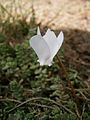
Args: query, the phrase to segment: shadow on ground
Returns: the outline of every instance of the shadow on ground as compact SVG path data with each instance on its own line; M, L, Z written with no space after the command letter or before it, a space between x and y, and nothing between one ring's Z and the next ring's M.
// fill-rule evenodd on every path
M63 45L65 58L69 66L73 64L75 64L75 66L76 70L77 70L81 73L84 78L85 76L85 79L89 79L90 69L89 70L90 65L89 61L90 61L90 32L86 31L84 31L77 29L72 29L64 28L66 29L61 28L60 30L55 30L56 35L58 35L61 30L65 33L64 34L65 38L64 43ZM14 44L18 42L17 41L21 43L26 39L27 39L28 34L31 38L32 34L33 33L29 33L30 31L35 33L36 29L36 23L34 23L33 22L34 26L32 26L32 20L31 23L28 24L24 21L26 20L19 21L20 24L14 24L14 25L9 23L5 24L1 32L1 34L5 36L6 40L12 45L10 46L16 45ZM48 27L47 26L43 27L41 25L41 30L43 35L44 34ZM2 37L0 37L0 42L2 39ZM32 28L33 27L34 27L33 31L31 30ZM9 27L9 28L6 27L10 26Z
M64 50L64 52L65 58L68 63L68 65L72 65L73 63L75 64L75 68L81 73L84 78L89 80L90 71L89 67L90 69L90 62L89 64L90 58L90 32L86 31L84 31L76 29L67 29L69 28L63 29L63 28L59 30L55 30L56 35L58 35L61 30L64 32L64 37L65 37L63 46ZM44 31L45 29L44 34L47 29L49 27L45 27L41 30L43 31L43 29Z

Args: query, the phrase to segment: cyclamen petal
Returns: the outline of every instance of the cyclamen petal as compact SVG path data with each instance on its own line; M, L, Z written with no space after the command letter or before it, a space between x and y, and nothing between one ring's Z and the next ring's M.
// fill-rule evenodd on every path
M64 39L64 35L62 31L61 31L58 36L57 39L59 50L62 44Z
M43 36L41 36L40 30L38 26L37 31L37 35L33 36L29 41L30 42L30 46L33 48L37 55L39 59L38 62L39 62L41 66L46 65L50 66L52 65L54 56L56 55L62 44L64 39L64 36L62 30L58 36L57 38L55 34L55 33L49 29L47 31L45 35Z
M41 35L39 26L37 29L37 35Z

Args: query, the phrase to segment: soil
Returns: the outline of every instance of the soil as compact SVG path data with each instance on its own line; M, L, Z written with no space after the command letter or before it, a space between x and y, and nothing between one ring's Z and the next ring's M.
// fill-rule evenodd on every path
M47 30L43 28L48 28L48 27L55 31L57 35L62 30L64 33L65 38L63 46L64 49L65 59L71 64L75 63L75 66L78 71L84 76L82 77L86 79L90 82L90 42L90 0L50 0L35 0L31 1L25 0L16 2L14 5L12 4L14 3L9 0L7 0L7 2L4 1L6 0L3 0L3 5L5 6L10 5L16 6L14 11L18 13L20 15L22 10L22 14L27 15L28 13L27 21L29 21L31 17L31 6L33 5L35 16L36 24L41 26L42 31ZM12 13L14 14L13 11ZM0 0L1 2L2 0ZM8 8L9 10L9 7Z
M36 23L40 25L41 28L48 27L55 31L57 35L61 30L64 32L65 40L63 45L65 53L65 58L71 65L74 61L76 69L83 75L84 80L86 80L86 79L90 82L90 45L90 1L88 0L52 0L37 0L39 1L34 1L34 4L33 2L35 13Z

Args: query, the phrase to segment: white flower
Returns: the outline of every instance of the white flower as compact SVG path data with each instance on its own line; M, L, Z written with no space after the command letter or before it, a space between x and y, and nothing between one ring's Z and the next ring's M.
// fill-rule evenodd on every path
M64 36L62 30L59 34L57 38L55 34L55 33L49 29L47 31L45 35L43 36L41 36L40 30L38 26L37 31L37 35L33 36L29 41L30 42L30 46L33 48L37 55L39 59L40 60L38 60L41 66L46 65L50 66L52 65L54 56L56 55L62 44L64 39Z

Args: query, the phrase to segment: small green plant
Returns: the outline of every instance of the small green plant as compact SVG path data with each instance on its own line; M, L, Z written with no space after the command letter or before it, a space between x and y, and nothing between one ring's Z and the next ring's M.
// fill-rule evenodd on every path
M26 19L23 18L21 21L19 18L17 19L12 18L9 13L9 17L4 21L0 20L0 119L5 120L37 120L55 120L59 119L64 120L78 120L77 112L75 107L75 103L71 98L71 90L67 83L65 76L61 68L60 69L58 65L58 61L55 57L54 60L55 64L51 67L44 66L40 67L39 63L37 63L36 56L35 52L31 49L28 41L30 37L36 34L36 29L35 20L36 19L32 18L32 22L28 23L27 24ZM90 120L89 116L90 116L88 100L89 98L89 91L86 91L82 92L86 86L80 79L79 73L72 67L68 72L69 78L75 89L77 96L82 99L80 99L82 111L82 119L85 120ZM64 56L61 50L58 54L61 59L66 66L66 61L64 60ZM85 104L82 104L82 101L83 97L87 99L84 100L86 100ZM10 22L10 19L12 19L12 22ZM5 13L7 12L3 9Z
M57 118L72 120L77 119L75 111L75 105L68 94L69 90L67 83L63 83L63 86L62 83L58 75L57 75L59 68L56 64L53 64L53 66L48 68L44 66L42 67L39 66L39 62L38 64L36 58L37 57L33 50L29 47L29 45L28 41L26 41L22 44L16 44L14 48L13 48L8 44L7 45L6 41L0 43L0 70L0 82L1 86L0 90L1 92L1 96L5 99L6 99L4 102L2 98L1 109L2 109L1 114L2 118L6 118L7 113L9 114L8 115L7 119L24 119L40 119L38 118L45 119L59 119ZM74 72L74 68L72 72L72 69L69 73L70 78L73 83L74 86L74 83L77 89L77 85L82 83L79 80L78 73ZM89 111L88 111L83 114L83 119L88 119L89 115ZM32 102L27 102L29 98L33 98L34 97L39 97L38 100L30 101ZM14 110L11 109L13 108L24 102L25 101L27 103L18 107ZM65 92L62 87L67 87L68 90L68 92ZM65 82L65 78L64 75L61 79ZM79 83L74 82L74 78L75 79L80 82ZM44 100L40 98L48 98L48 102L46 99ZM82 88L84 86L78 86L78 88ZM55 57L55 61L57 64L57 60ZM88 105L86 109L87 111L88 109ZM58 106L58 105L58 104L62 106ZM38 112L40 113L38 116ZM13 110L10 112L8 111ZM51 100L56 100L54 101ZM54 113L52 112L55 111Z

